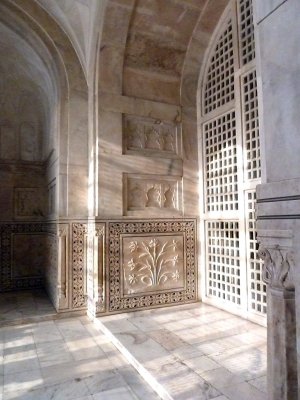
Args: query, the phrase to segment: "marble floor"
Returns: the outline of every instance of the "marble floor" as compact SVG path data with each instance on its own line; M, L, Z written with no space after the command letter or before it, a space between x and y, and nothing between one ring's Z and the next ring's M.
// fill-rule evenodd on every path
M0 328L0 400L139 400L154 400L159 398L104 334L100 332L87 317L77 317L20 325L9 326Z
M0 293L0 327L10 325L22 324L26 323L56 318L57 313L43 289L35 289L33 290L26 290L15 292L8 292Z
M202 303L180 306L108 316L99 318L95 322L97 327L104 332L146 380L159 394L161 398L181 400L193 399L204 400L266 400L266 329L241 318Z
M93 322L86 317L66 318L57 319L43 293L23 291L20 295L10 294L0 297L0 400L104 400L154 400L159 398L179 400L266 400L266 329L213 307L201 303L114 315L98 318Z

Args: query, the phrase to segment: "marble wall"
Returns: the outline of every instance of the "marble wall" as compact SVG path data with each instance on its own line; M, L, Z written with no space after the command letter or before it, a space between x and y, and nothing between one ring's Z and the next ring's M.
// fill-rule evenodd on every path
M300 382L300 328L299 324L300 310L300 284L297 269L300 259L298 242L300 238L299 221L300 212L299 207L300 194L299 175L300 166L299 161L299 96L300 92L299 79L300 64L299 53L300 34L297 28L300 5L297 0L282 1L278 0L255 0L255 11L258 61L259 107L261 130L263 182L257 189L257 220L258 236L265 260L266 276L268 284L268 328L269 332L268 357L268 390L270 399L299 399L298 378Z

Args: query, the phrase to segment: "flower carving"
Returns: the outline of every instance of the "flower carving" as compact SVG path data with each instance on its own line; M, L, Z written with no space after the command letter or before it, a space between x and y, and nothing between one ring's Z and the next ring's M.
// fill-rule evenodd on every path
M129 268L130 272L127 279L129 285L133 285L137 283L150 287L151 286L160 286L169 280L178 281L180 277L178 270L176 267L179 262L179 256L176 252L178 248L178 244L176 240L162 242L156 238L154 238L147 241L141 241L139 244L135 241L130 242L128 246L130 253L134 253L131 259L127 263L127 267ZM126 268L125 270L125 280L126 278Z
M137 251L138 247L138 245L137 241L132 241L131 243L130 241L129 248L131 253L135 251Z
M130 274L128 278L129 282L131 285L137 283L137 279L138 280L136 275L134 274Z
M174 281L178 281L180 277L178 270L177 270L172 274L172 278Z

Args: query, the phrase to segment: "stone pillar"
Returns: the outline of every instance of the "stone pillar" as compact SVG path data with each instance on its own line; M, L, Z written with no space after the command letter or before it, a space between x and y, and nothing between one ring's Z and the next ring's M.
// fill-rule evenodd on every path
M267 293L267 313L268 335L268 400L298 400L297 385L297 354L296 331L295 295L294 272L294 265L292 257L291 248L284 245L289 241L290 232L288 231L278 233L265 231L260 233L260 242L259 255L264 261L263 279L268 284ZM278 236L285 243L279 244Z
M88 237L88 245L87 256L88 260L87 275L88 309L88 315L92 318L96 317L106 311L105 302L105 283L104 260L105 256L104 251L105 224L101 223L90 223Z

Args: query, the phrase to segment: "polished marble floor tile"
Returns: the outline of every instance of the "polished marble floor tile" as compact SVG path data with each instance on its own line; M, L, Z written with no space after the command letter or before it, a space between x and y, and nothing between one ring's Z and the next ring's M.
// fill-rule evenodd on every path
M131 361L146 379L148 373L154 378L150 382L155 391L163 387L168 397L178 400L196 399L215 400L246 400L250 399L266 400L265 378L266 372L266 329L255 324L226 312L198 302L198 304L178 306L156 310L127 314L116 319L112 316L97 319L96 324L99 328L108 333L119 350L125 354L129 352ZM129 328L132 323L137 329L125 331L123 327Z
M11 324L23 324L31 320L50 317L50 318L56 315L56 311L47 296L44 290L40 289L34 290L27 290L15 292L8 292L0 293L0 326Z
M24 325L13 325L0 329L0 347L1 351L0 364L0 400L94 400L98 398L106 398L155 400L159 398L109 340L94 325L87 317L80 317L61 320L40 322ZM116 392L116 388L123 389Z
M96 400L137 400L137 398L131 390L126 387L122 388L121 386L121 388L117 388L110 390L98 393L94 395L93 394L93 399Z
M107 316L97 319L95 324L86 317L55 319L49 317L47 302L41 293L33 295L27 292L19 296L14 294L6 295L18 305L13 309L12 304L6 305L0 302L0 311L4 310L7 326L0 328L0 400L104 400L153 400L158 399L157 391L164 399L185 400L266 400L266 329L225 312L201 303ZM30 319L30 311L36 316L41 312L41 321ZM128 360L120 353L127 353ZM15 323L12 317L9 313L14 313ZM22 325L17 322L23 321L27 323Z

